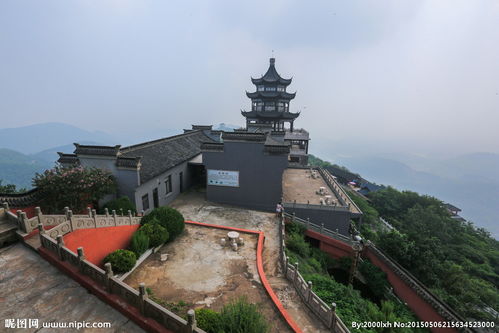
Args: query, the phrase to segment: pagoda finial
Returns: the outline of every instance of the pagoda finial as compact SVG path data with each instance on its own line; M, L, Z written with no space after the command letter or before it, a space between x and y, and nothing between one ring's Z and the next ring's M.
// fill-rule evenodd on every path
M276 58L272 57L270 59L270 65L274 65L275 63L275 59Z

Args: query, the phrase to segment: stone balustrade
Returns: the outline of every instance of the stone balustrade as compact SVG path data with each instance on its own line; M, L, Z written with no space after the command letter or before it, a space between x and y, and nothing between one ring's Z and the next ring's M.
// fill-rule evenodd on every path
M114 276L110 262L105 264L105 271L85 259L83 247L78 248L78 254L74 253L64 246L62 235L58 235L55 240L47 235L47 231L43 230L43 225L39 223L38 228L40 231L40 240L43 248L56 255L60 261L66 262L77 268L80 274L89 277L100 285L105 288L106 292L118 296L132 306L138 309L143 316L151 318L169 330L182 333L207 333L196 326L195 313L193 310L189 310L187 320L180 317L155 302L148 297L145 285L141 284L138 291L134 289Z
M330 305L326 304L319 296L312 291L312 282L306 282L299 272L298 263L291 264L285 253L285 226L284 218L281 218L279 223L280 247L280 256L284 273L286 279L292 283L297 293L301 299L318 319L328 328L333 332L347 333L351 332L341 320L336 313L336 306L335 302Z

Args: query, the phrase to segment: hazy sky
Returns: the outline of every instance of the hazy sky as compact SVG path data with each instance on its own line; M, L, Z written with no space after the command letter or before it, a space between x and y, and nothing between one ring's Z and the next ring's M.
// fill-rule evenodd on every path
M273 49L278 71L285 77L294 76L290 91L297 90L297 98L291 103L292 111L303 111L296 125L309 129L315 139L343 142L353 141L411 149L415 152L447 150L467 152L484 151L499 152L499 0L331 1L195 1L98 0L74 1L1 0L0 8L0 127L14 127L43 122L60 121L84 128L114 133L187 127L191 123L219 123L244 124L239 110L250 106L244 90L254 90L249 79L265 73Z

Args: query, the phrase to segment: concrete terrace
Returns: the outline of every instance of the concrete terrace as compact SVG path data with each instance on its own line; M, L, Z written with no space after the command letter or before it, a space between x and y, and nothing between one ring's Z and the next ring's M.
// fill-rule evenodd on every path
M338 198L333 190L328 185L321 175L317 172L317 178L312 178L311 175L310 170L306 169L299 169L287 168L283 174L283 202L293 203L294 202L298 203L320 205L320 199L325 197L316 194L320 187L325 187L328 196L329 194L335 204L340 204Z
M88 292L76 282L51 265L34 252L20 243L0 249L0 302L1 324L4 328L3 319L39 319L39 328L15 329L5 329L10 332L95 332L118 333L140 333L145 332L126 317ZM42 322L53 322L53 321L70 323L75 321L96 322L111 322L111 328L82 329L78 330L66 328L56 329L52 328L48 329L41 328Z

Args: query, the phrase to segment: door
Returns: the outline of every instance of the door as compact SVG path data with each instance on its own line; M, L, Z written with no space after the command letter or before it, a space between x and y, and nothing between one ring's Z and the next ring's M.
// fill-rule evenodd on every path
M183 191L183 172L180 172L179 175L179 190L181 194Z
M158 208L159 207L159 203L158 188L154 188L153 191L153 200L154 208Z

